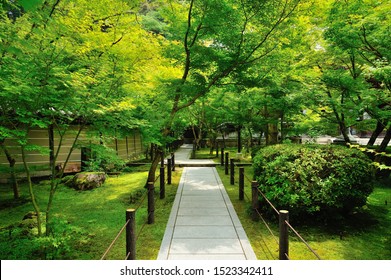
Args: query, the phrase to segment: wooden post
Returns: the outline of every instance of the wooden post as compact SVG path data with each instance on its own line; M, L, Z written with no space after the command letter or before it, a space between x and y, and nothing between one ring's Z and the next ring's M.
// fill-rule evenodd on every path
M240 167L239 170L239 200L244 200L244 167Z
M165 170L164 166L162 167L160 167L160 199L164 199L165 197Z
M170 185L171 185L172 177L172 171L171 160L169 157L167 160L167 184Z
M219 149L217 141L216 142L216 156L218 159L219 155Z
M175 171L175 154L173 153L171 153L171 157L172 171Z
M135 226L135 214L136 210L134 209L127 209L126 212L126 222L128 222L126 228L126 259L129 260L135 260L136 258L136 236L135 231L136 233Z
M148 224L153 224L155 219L154 218L155 205L154 196L154 182L148 182Z
M258 190L258 182L256 181L252 181L251 188L252 186L252 207L253 211L252 216L253 221L257 221L258 219L258 215L257 211L259 208Z
M191 158L194 159L195 159L196 155L196 141L193 141L192 153Z
M279 213L279 260L288 260L289 252L289 242L288 227L285 221L289 222L289 211L285 210L280 210Z
M225 154L225 175L228 175L229 171L228 169L229 161L229 154L227 151Z
M234 172L235 170L234 159L230 159L230 184L233 185L234 185Z
M221 148L221 166L224 166L224 148Z

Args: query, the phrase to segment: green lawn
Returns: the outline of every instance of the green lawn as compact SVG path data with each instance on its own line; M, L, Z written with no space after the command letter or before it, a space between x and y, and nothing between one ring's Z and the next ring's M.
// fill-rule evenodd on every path
M141 194L145 192L143 186L146 180L147 172L146 166L133 172L108 178L102 187L89 191L76 191L65 186L61 186L55 196L53 211L56 228L56 236L49 238L35 238L34 229L28 230L25 226L21 226L24 215L33 209L29 199L26 185L21 185L22 198L18 202L13 201L10 186L0 185L0 259L100 259L125 222L125 213L127 208L135 208L140 204ZM181 169L177 168L173 175L173 185L166 185L166 196L165 200L156 199L155 223L151 225L145 224L147 216L146 205L146 199L136 213L137 226L136 231L138 236L137 243L137 259L156 259L174 198L181 173ZM125 259L125 237L123 233L108 255L106 259ZM40 206L44 210L49 190L47 181L43 181L35 186L36 193ZM154 192L159 192L159 182ZM134 203L130 202L130 197L134 198ZM139 230L144 226L142 232Z
M322 259L333 260L372 260L391 259L391 191L390 180L387 181L377 182L373 193L369 196L367 205L345 220L341 221L337 223L316 225L309 223L309 225L297 225L294 220L289 221L291 224L320 256ZM251 193L250 183L246 183L245 191L246 195L244 201L239 201L238 196L238 177L235 178L235 185L231 187L229 176L224 174L224 169L221 167L217 167L220 176L223 182L256 254L258 259L278 259L278 246L276 240L263 223L262 221L258 222L253 222L249 214ZM290 258L296 260L312 260L316 259L313 253L291 232L290 239ZM267 222L275 236L278 240L278 220L269 219ZM252 167L246 167L246 174L248 178L252 178Z
M56 236L49 238L35 238L33 229L29 231L22 219L24 215L33 209L29 199L26 185L21 185L22 198L17 201L13 200L10 186L0 184L0 259L100 259L107 248L125 222L125 211L129 208L136 208L140 201L140 195L145 191L143 187L147 173L147 166L116 177L109 177L104 186L95 190L81 192L62 186L56 193L53 212L56 222ZM376 183L374 192L369 196L367 206L345 220L335 224L310 225L299 225L293 220L289 221L311 246L323 259L336 260L349 259L368 260L391 259L391 192L390 181ZM248 200L251 196L250 184L246 182L245 201L239 201L237 175L234 187L229 184L229 176L224 174L224 168L218 165L217 169L253 247L258 259L278 259L278 245L274 237L278 238L277 220L266 220L275 236L268 231L262 222L253 222L249 216L250 204ZM156 259L174 198L182 170L177 168L173 178L173 185L166 187L166 199L157 201L155 215L155 225L146 225L140 234L140 230L146 222L146 200L137 212L137 259ZM313 255L298 238L291 234L290 239L290 259L316 259ZM125 255L125 242L123 234L108 255L106 259L123 259ZM48 191L48 182L43 181L35 186L38 200L43 210L46 203ZM252 167L245 167L247 178L252 178ZM198 153L200 157L208 157L208 152ZM232 150L232 157L237 153ZM130 202L132 196L134 203Z

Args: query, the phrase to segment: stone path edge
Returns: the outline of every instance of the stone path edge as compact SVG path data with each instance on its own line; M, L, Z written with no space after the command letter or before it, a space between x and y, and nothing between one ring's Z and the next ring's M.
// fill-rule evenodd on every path
M242 247L245 255L246 255L247 260L257 260L256 256L254 252L246 234L243 228L235 210L223 184L220 177L217 172L216 168L213 168L213 171L224 199L226 203L229 213L232 219Z
M183 171L178 187L177 191L167 224L165 232L157 259L160 260L166 260L168 259L169 251L171 245L171 241L173 236L174 228L176 219L178 214L181 197L180 193L181 194L183 190L186 179L187 174L187 170L186 167Z

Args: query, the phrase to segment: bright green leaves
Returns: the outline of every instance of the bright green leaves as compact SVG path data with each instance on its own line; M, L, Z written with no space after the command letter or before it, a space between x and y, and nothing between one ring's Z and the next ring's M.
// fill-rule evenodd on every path
M390 87L387 78L387 69L390 60L389 51L390 39L388 27L390 23L390 16L385 12L390 4L369 0L364 1L331 1L330 5L325 8L325 19L321 25L324 41L320 40L318 51L315 52L316 64L319 69L320 79L322 86L323 95L321 99L324 112L330 112L339 125L340 130L343 135L347 127L354 126L372 130L375 122L386 124L389 119L388 108ZM363 117L364 113L370 116L373 120ZM332 115L325 113L324 117L328 118Z

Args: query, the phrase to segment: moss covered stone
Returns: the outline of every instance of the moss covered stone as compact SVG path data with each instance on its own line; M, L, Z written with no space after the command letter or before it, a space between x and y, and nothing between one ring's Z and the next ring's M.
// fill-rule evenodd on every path
M70 186L78 190L89 190L97 188L101 186L102 186L106 179L106 174L103 172L82 172L75 175L70 183Z

